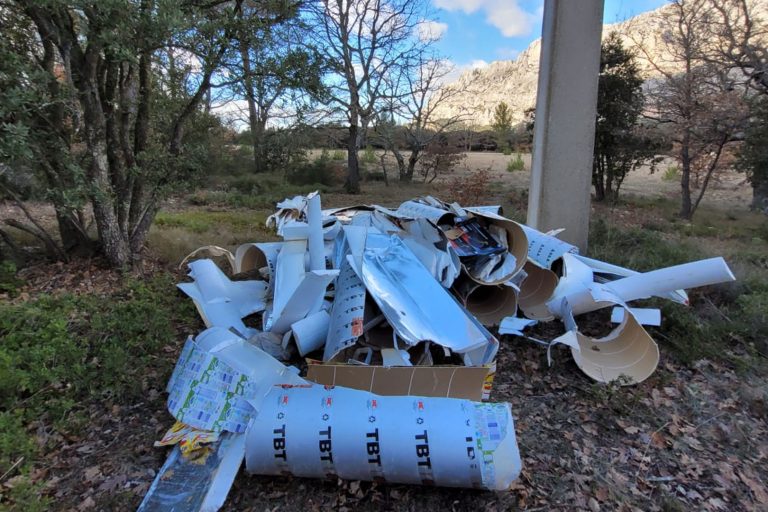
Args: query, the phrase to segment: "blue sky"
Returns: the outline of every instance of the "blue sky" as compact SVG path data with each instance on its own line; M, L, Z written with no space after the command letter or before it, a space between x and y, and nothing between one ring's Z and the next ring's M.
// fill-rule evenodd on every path
M435 19L439 24L430 29L434 35L442 33L441 39L436 43L438 50L455 64L460 69L481 66L486 63L496 60L512 59L532 41L540 36L543 0L431 0L434 7ZM605 0L604 23L613 23L656 8L666 3L666 0Z

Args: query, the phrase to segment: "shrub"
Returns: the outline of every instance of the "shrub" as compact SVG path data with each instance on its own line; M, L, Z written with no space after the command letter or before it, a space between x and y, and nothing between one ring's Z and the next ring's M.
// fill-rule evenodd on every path
M367 145L363 152L363 156L361 160L365 164L376 164L376 155L373 148Z
M510 172L520 171L524 170L525 166L524 162L520 154L518 152L515 157L510 160L507 165L507 171Z
M58 447L37 444L34 429L28 429L29 422L40 421L65 435L72 433L86 418L89 401L105 399L128 403L145 395L146 386L167 380L172 366L162 355L164 346L176 343L178 326L195 319L191 301L181 300L173 293L173 276L168 274L145 281L129 281L123 288L109 296L81 295L42 296L35 300L14 304L0 304L0 417L0 467L9 468L21 457L25 457L16 470L22 477L11 493L3 496L13 502L16 510L45 510L45 502L25 478L38 453Z
M327 186L334 186L339 185L342 181L343 170L336 165L319 159L313 162L305 163L297 166L288 173L286 177L287 182L293 185L300 185L321 184Z
M667 167L662 176L662 180L668 182L674 182L678 181L680 177L680 173L679 168L676 164L674 164Z
M480 204L489 195L489 187L492 177L490 169L480 169L469 174L464 177L455 177L448 181L447 186L447 196L450 201L455 201L463 205L475 205Z
M346 155L345 154L342 150L337 149L333 151L331 155L331 159L335 161L342 161L346 159Z
M504 148L502 150L503 155L508 156L512 154L512 150L511 147L507 146L504 146Z

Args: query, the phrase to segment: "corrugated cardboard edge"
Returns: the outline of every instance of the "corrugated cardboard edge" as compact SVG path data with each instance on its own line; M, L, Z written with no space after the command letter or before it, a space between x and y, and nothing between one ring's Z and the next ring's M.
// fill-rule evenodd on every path
M496 364L475 367L455 366L433 366L393 367L332 364L320 364L309 359L306 379L321 385L347 387L386 396L402 395L415 396L458 398L479 401L489 398Z

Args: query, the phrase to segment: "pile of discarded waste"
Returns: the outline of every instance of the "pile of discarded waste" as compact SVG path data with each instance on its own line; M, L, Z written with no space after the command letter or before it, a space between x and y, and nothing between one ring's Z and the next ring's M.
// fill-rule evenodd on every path
M407 201L394 210L374 205L322 211L318 193L282 201L268 221L283 242L242 244L234 254L215 246L202 248L188 257L191 281L178 286L194 303L208 329L187 341L168 385L168 409L177 421L157 445L175 445L139 510L215 510L221 506L244 458L249 473L379 481L504 490L519 476L521 465L509 403L488 403L499 342L492 332L521 336L548 347L558 343L567 345L577 366L594 381L635 384L652 375L659 361L659 348L642 325L660 325L660 310L629 307L630 301L656 296L687 304L686 289L735 279L721 257L642 273L581 256L574 246L503 217L499 206L464 207L428 197ZM580 333L577 315L611 307L614 329L602 339ZM531 339L523 330L536 323L556 319L564 322L566 333L552 340ZM253 278L233 281L210 259L193 259L203 251L228 258L234 274ZM286 364L299 361L305 372Z

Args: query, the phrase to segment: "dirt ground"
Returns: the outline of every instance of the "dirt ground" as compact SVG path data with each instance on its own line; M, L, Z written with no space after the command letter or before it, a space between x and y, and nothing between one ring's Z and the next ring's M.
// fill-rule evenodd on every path
M453 174L466 175L477 169L489 169L497 173L498 180L507 186L517 189L528 189L530 181L531 154L521 154L526 170L514 172L506 172L507 164L515 155L508 156L498 153L468 153L465 161ZM727 171L719 174L709 187L701 204L724 209L748 209L751 199L751 189L743 174ZM656 171L652 173L650 167L646 166L629 173L621 188L622 193L646 197L657 197L678 198L680 191L679 180L665 181L662 177L667 167L672 164L668 159L658 166Z

